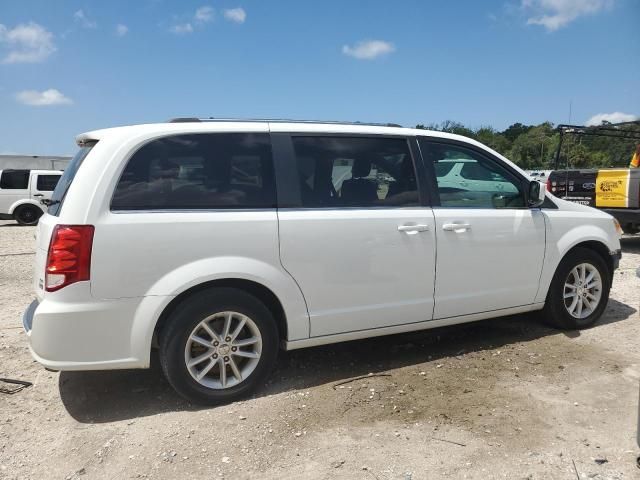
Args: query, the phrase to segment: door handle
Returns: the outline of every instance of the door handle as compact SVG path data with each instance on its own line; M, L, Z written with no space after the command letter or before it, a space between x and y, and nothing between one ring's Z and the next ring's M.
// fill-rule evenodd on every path
M422 224L418 224L416 225L402 225L397 227L398 231L400 232L404 232L410 235L416 234L420 232L428 231L429 227L430 226Z
M467 223L446 223L442 225L442 229L446 231L452 231L456 233L462 233L466 231L471 229L471 225Z
M35 194L32 196L37 197L43 197L43 194Z

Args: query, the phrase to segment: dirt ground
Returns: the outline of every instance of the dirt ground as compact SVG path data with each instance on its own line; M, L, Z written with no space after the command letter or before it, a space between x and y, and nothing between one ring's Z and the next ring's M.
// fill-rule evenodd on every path
M156 364L151 370L61 373L47 372L30 358L21 324L22 312L31 301L33 229L2 222L0 232L0 376L28 380L35 385L13 395L0 394L0 479L256 478L371 479L503 478L514 479L640 479L635 457L640 453L636 440L640 370L640 278L640 238L624 238L622 267L616 273L608 310L596 327L580 332L559 332L542 326L529 314L453 327L283 353L268 384L253 399L215 408L197 408L180 399L169 387ZM360 375L371 377L337 385Z

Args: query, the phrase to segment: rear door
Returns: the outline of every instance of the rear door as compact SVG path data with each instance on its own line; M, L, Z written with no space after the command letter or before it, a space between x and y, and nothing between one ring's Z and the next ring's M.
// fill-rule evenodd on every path
M128 161L120 177L109 206L110 210L96 226L92 253L91 292L96 298L118 298L173 294L176 286L169 278L181 272L183 282L196 284L211 279L202 277L202 264L207 263L211 275L221 272L230 275L269 275L272 266L279 266L275 188L270 142L266 125L258 125L255 132L212 132L167 135L148 142L136 150ZM115 248L122 243L127 248Z
M435 259L434 217L419 180L424 170L416 169L410 141L403 137L295 134L273 134L279 171L278 175L280 255L283 266L299 284L307 302L312 337L427 321L432 318Z
M436 275L434 320L485 312L532 304L537 293L545 249L545 221L540 209L530 209L525 206L524 186L528 181L489 153L466 143L423 138L418 142L428 170L434 173L438 193L434 201L435 231L438 247ZM457 186L451 183L441 184L435 165L451 158L464 159L468 177L480 179L472 185L461 175Z
M46 173L35 173L31 172L30 191L30 195L32 199L38 202L44 199L46 200L50 200L53 192L62 174Z

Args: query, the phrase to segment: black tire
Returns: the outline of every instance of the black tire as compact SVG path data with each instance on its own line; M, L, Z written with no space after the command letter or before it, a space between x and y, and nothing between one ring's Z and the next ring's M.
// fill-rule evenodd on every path
M14 212L14 217L17 222L21 225L26 226L32 226L37 224L39 219L43 213L41 209L33 205L21 205L16 208Z
M608 302L611 283L611 274L602 257L592 250L584 248L575 248L560 262L550 286L543 312L543 318L544 322L555 328L571 330L587 328L593 325L600 317L604 311ZM600 274L602 286L600 300L595 309L585 318L577 318L571 315L565 305L564 292L564 286L572 270L577 266L584 263L592 265Z
M195 293L177 306L170 315L160 335L159 356L163 371L169 383L181 396L194 403L210 405L232 402L247 395L263 385L275 363L278 351L278 330L273 316L267 307L255 297L241 290L232 288L212 288ZM199 383L193 378L186 365L185 350L190 334L201 321L213 314L227 311L237 312L250 318L258 329L262 338L260 358L254 370L238 384L224 389L209 388Z

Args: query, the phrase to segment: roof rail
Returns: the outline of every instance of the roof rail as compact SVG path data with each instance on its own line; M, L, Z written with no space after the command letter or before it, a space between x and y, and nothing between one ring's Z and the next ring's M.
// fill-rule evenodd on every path
M352 121L341 121L305 120L288 119L274 118L262 118L258 119L254 118L220 118L210 117L206 118L186 117L177 117L169 120L169 123L182 123L205 122L254 122L277 123L295 123L318 124L332 124L353 125L374 126L395 127L402 128L402 125L395 123L383 123Z
M197 118L193 117L194 118L186 117L179 117L177 118L173 118L168 121L168 123L185 123L200 122L201 120Z

